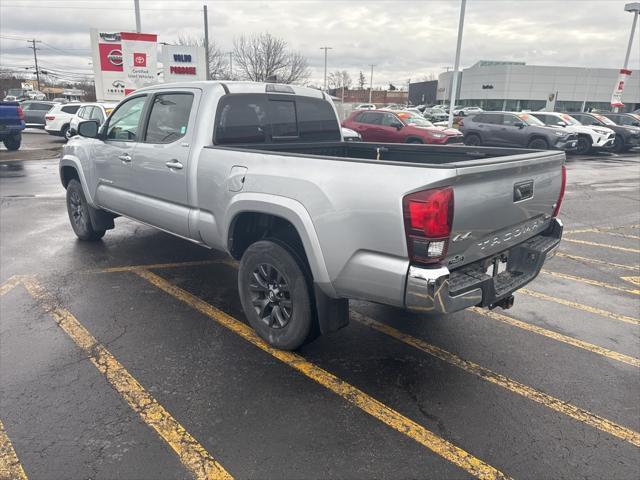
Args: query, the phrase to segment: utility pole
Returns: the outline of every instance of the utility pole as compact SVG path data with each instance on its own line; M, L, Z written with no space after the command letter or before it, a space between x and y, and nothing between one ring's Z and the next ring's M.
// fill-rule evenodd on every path
M40 43L41 42L34 39L27 42L32 44L30 45L32 46L28 47L33 49L35 67L37 86L37 90L40 91L40 81L38 64L37 57L37 53L36 43Z
M140 11L139 0L134 0L135 17L136 23L136 31L137 33L141 33L141 22Z
M640 2L626 3L624 10L633 13L634 17L633 20L627 48L625 56L623 68L621 69L616 88L614 90L614 96L618 90L620 97L619 102L621 105L622 95L622 90L624 86L624 80L625 76L630 76L631 72L628 68L628 64L633 42L633 40L637 23L640 12ZM620 107L616 105L614 108L614 112L618 112Z
M323 46L325 47L320 47L321 50L324 50L324 91L328 90L327 89L327 54L329 49L332 49L332 47Z
M370 78L370 86L369 99L369 103L372 103L372 97L373 79L373 69L375 65L376 64L370 64L371 69Z
M208 18L207 5L203 5L204 23L204 35L206 68L206 80L210 80L210 74L209 67L210 69L209 56L209 43L208 22Z
M466 6L466 0L461 0L461 4L456 51L453 75L453 79L450 100L449 110L448 127L451 128L453 124L453 114L456 98L456 92L458 84L459 70L459 64L463 31L465 10Z

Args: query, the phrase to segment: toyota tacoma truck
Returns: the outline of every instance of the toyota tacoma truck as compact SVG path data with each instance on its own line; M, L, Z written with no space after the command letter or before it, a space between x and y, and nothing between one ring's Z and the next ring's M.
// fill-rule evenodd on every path
M432 314L446 314L474 306L509 308L513 302L513 292L534 279L560 242L563 228L558 216L566 181L564 152L444 145L418 145L343 141L337 113L329 97L320 91L297 86L242 82L196 82L158 85L137 90L120 103L102 125L90 120L79 123L78 134L65 145L60 162L60 179L66 190L67 208L72 228L81 240L98 240L114 227L114 218L123 215L208 248L225 251L239 262L238 282L239 294L248 322L267 343L280 349L294 349L318 335L341 328L349 322L348 299L361 299Z

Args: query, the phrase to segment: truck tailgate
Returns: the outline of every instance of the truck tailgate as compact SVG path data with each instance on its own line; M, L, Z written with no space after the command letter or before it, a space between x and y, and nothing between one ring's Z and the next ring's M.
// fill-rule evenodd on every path
M543 155L517 160L491 162L481 161L470 161L467 165L459 164L454 189L454 208L453 223L445 265L455 268L501 252L542 232L548 225L559 197L562 183L562 167L565 157L564 153L552 154L547 153Z

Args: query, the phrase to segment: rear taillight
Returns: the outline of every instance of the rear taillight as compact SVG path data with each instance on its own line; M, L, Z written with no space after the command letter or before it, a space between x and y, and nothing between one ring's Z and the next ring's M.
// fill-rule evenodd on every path
M566 184L566 166L562 164L562 171L561 176L562 174L561 186L559 196L554 209L553 213L553 217L556 217L559 213L565 192Z
M432 263L440 261L446 254L453 218L454 196L452 186L416 192L403 197L403 211L409 256L412 261L424 263Z
M20 120L24 120L24 112L21 106L18 106L17 111L18 115L18 119Z
M51 115L47 115L46 117L45 115L45 119L51 121L55 119L55 116Z

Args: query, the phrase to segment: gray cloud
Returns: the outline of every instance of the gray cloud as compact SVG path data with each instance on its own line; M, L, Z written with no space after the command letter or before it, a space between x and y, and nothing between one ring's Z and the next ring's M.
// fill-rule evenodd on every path
M326 45L334 47L329 53L329 70L346 69L355 78L361 69L368 76L369 64L376 64L373 83L381 85L391 82L402 86L409 78L416 80L453 64L459 9L458 0L432 1L303 1L218 1L208 0L210 35L223 50L231 50L233 38L239 35L267 31L282 38L308 58L315 84L322 80L323 54L319 47ZM615 68L621 66L633 16L623 10L625 0L468 0L462 55L462 66L468 66L481 59L520 60L532 64ZM66 1L4 0L0 5L0 36L37 38L58 49L65 50L67 55L42 44L40 53L43 64L64 66L77 71L89 69L89 28L94 27L116 30L133 30L134 18L131 0L84 0ZM159 34L159 41L173 42L181 34L202 36L202 1L177 0L161 1L141 0L143 31ZM32 55L24 41L1 38L0 43L2 66L19 66L32 64ZM640 53L635 42L630 68L640 70Z

